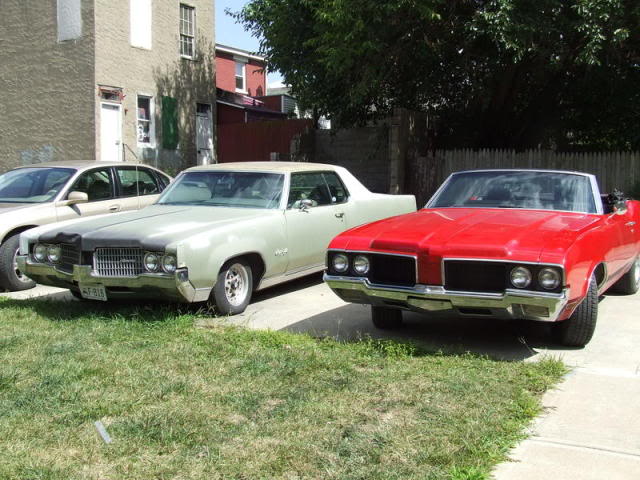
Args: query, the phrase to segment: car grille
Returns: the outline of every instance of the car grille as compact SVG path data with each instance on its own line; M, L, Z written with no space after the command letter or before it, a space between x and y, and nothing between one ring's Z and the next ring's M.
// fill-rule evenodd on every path
M450 260L444 262L444 270L445 288L448 290L482 292L504 292L508 281L509 264L505 263L495 262L459 261Z
M394 255L386 255L374 254L370 255L371 261L371 270L367 276L372 283L379 284L397 285L406 286L414 286L416 283L416 261L414 257L410 257Z
M71 273L73 270L73 266L80 264L81 257L80 254L80 250L73 245L67 244L61 244L61 253L60 262L58 266L59 270Z
M99 276L106 277L135 277L143 273L144 269L143 264L144 254L141 249L133 248L97 248L94 254L94 269Z

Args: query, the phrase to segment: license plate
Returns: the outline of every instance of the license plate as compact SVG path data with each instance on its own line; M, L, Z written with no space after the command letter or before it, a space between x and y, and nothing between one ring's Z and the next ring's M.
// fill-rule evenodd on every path
M106 291L105 287L101 285L85 286L80 285L80 293L83 298L86 299L92 300L107 301Z

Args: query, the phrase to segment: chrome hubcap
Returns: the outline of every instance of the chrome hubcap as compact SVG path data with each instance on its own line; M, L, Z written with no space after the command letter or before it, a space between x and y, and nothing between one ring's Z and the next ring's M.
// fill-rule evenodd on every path
M24 283L28 283L32 280L19 270L19 267L18 269L17 257L19 253L19 249L18 249L14 252L13 261L13 271L16 277L20 282Z
M242 264L233 264L227 271L225 278L225 295L228 302L234 306L239 306L245 301L248 291L249 282L247 269Z

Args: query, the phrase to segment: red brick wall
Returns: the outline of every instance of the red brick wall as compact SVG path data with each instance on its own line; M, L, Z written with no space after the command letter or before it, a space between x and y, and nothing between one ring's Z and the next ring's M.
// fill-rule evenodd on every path
M221 52L216 52L216 87L232 92L236 92L235 75L235 61L232 55ZM246 66L246 79L247 95L252 96L262 96L266 94L266 71L264 71L264 63L250 59Z

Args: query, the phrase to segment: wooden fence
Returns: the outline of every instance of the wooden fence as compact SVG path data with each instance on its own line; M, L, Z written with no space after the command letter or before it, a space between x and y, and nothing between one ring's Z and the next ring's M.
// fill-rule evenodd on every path
M520 152L505 150L465 150L455 150L435 151L432 156L407 158L407 191L416 195L419 205L423 205L447 176L456 171L477 169L522 168L568 170L591 173L597 176L601 192L611 192L615 187L625 192L632 192L640 182L640 152L567 153L535 150Z

